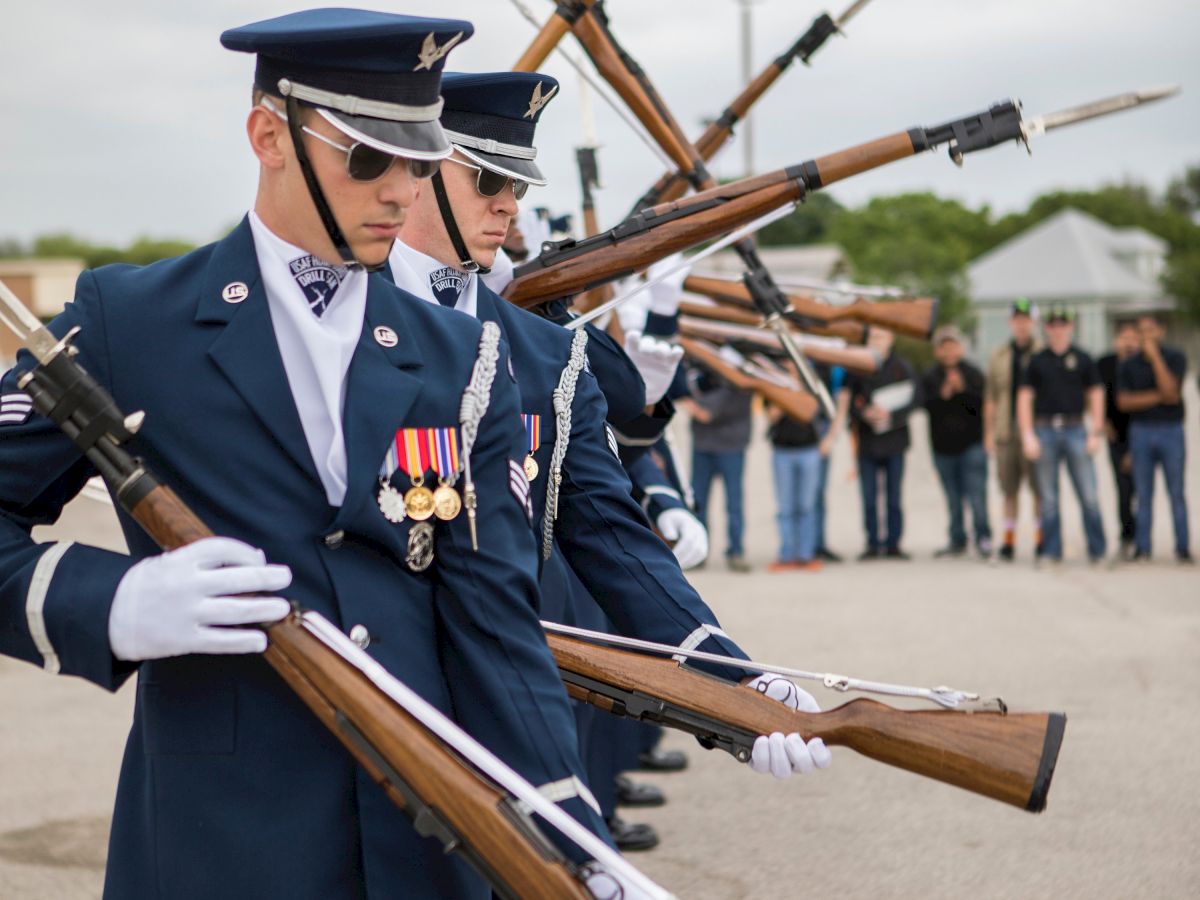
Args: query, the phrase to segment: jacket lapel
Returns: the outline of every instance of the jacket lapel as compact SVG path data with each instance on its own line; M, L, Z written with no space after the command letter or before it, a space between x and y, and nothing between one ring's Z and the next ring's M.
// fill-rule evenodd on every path
M347 495L337 518L338 525L347 522L366 498L373 494L381 463L396 429L404 424L405 417L418 396L423 384L418 374L424 365L416 337L402 308L405 302L425 302L415 298L408 298L379 275L372 275L368 281L366 321L348 372L343 419L348 465ZM376 336L385 328L383 343ZM396 345L388 347L392 334Z
M215 247L206 273L195 319L197 323L222 325L208 351L208 355L278 443L307 475L319 482L279 351L248 220L244 218L234 231Z

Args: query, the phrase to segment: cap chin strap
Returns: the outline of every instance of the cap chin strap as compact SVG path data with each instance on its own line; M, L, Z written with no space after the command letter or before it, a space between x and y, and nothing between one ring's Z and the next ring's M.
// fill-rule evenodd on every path
M459 257L459 267L469 273L477 273L481 275L489 273L492 268L482 266L472 258L458 227L454 215L441 173L439 170L432 177L431 181L442 219L455 253Z
M333 244L344 266L352 270L364 270L368 272L381 271L387 264L386 257L382 263L368 265L357 260L349 246L329 206L312 166L305 148L300 123L300 107L294 96L288 96L286 100L287 114L286 120L299 164L311 198L328 236Z

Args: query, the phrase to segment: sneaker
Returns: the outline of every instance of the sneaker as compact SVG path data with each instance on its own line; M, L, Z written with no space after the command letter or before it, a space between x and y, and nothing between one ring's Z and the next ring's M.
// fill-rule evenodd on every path
M1124 561L1128 561L1132 559L1136 552L1136 545L1132 539L1122 539L1120 545L1119 554L1119 558Z
M823 568L823 563L818 559L814 558L806 561L800 561L795 564L795 568L800 571L815 572L820 572Z
M897 547L887 549L885 554L886 558L896 560L907 561L911 559L909 554Z
M977 550L980 556L986 559L990 559L994 550L993 542L990 538L987 537L977 540Z
M1177 562L1182 565L1194 565L1194 559L1190 553L1190 552L1185 551L1183 552L1176 552L1176 558Z
M952 544L934 551L934 559L947 558L956 558L964 555L967 549L965 545L956 545Z
M1129 561L1133 563L1149 563L1151 559L1151 555L1149 551L1136 550L1130 558L1129 556Z
M822 560L824 562L835 563L839 563L843 561L843 557L826 547L821 547L816 550L815 558Z
M1005 562L1013 562L1015 557L1015 550L1014 545L1005 543L1000 549L997 555L999 559Z
M753 570L750 565L742 555L731 555L726 558L728 570L739 573L747 573Z
M795 561L786 561L781 560L770 563L767 567L767 571L773 573L778 573L792 571L802 568L802 564Z
M882 550L878 548L868 548L858 555L857 560L861 562L880 559L883 555Z

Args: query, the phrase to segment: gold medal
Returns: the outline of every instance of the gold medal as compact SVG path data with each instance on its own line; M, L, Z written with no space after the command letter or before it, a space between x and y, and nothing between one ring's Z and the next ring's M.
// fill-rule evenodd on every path
M539 472L539 467L532 453L530 453L524 460L523 467L527 480L531 482L536 479Z
M403 522L406 516L404 499L396 488L389 483L382 482L378 495L378 504L382 513L387 520L397 524Z
M452 486L442 484L433 492L434 516L443 521L451 521L461 512L462 503L458 493Z
M433 492L423 486L418 484L409 489L404 496L404 503L407 515L418 521L422 521L431 517L434 512L435 505Z

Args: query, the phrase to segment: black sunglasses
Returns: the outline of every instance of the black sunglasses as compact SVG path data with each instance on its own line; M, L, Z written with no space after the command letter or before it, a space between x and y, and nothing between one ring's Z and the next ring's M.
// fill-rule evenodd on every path
M476 188L479 194L485 197L497 197L511 182L515 199L519 201L525 196L530 186L529 182L507 176L486 168L451 157L446 160L477 171Z

